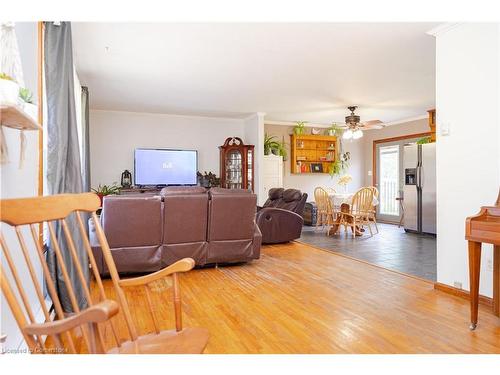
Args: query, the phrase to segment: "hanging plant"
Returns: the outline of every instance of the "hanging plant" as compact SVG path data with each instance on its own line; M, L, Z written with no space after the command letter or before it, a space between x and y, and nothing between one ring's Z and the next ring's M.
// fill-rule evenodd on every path
M332 178L335 176L339 175L346 172L350 166L350 152L344 152L346 153L339 154L339 155L333 163L331 163L328 169L328 172Z

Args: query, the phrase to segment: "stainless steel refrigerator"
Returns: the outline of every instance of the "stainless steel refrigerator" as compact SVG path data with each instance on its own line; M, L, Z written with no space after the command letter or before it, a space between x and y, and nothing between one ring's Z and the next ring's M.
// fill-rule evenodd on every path
M436 144L434 143L419 145L412 143L404 146L404 157L403 161L405 174L403 198L405 211L404 216L404 227L406 231L414 232L436 234Z

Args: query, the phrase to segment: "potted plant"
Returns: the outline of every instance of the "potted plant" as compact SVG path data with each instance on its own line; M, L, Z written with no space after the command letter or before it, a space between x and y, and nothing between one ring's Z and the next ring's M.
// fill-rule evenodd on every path
M220 178L217 177L215 173L209 172L207 174L206 170L203 174L198 171L197 174L199 185L206 188L216 187L220 186Z
M348 184L352 181L352 176L347 174L341 176L338 181L338 184L344 187L344 192L347 193L347 188Z
M270 136L267 134L265 134L264 145L264 154L267 155L274 154L272 155L282 156L284 160L286 160L287 154L286 147L284 141L280 142L276 140L276 136Z
M300 135L304 134L305 130L305 124L308 122L304 121L298 121L297 120L296 125L293 130L296 135Z
M421 138L417 140L416 144L420 145L423 144L431 143L431 138L430 136L426 136L426 137Z
M16 105L18 102L19 90L19 86L12 77L4 73L0 73L0 103L3 104Z
M334 121L330 127L326 129L325 134L331 136L341 136L343 131Z
M115 181L112 185L103 185L99 184L97 188L92 188L92 192L96 193L98 196L100 200L101 206L102 208L103 202L103 197L109 195L115 195L120 194L121 188Z
M33 95L29 89L25 88L20 88L19 91L19 98L23 106L23 110L27 113L33 118L36 119L37 117L37 107L34 103L33 99Z

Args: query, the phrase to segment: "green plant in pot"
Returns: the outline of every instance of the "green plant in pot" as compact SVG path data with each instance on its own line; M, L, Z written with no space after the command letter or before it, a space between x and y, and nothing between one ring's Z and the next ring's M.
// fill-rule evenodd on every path
M207 173L205 170L204 174L198 171L197 174L199 185L206 188L217 187L221 186L220 185L220 178L215 175L217 174L210 172Z
M20 88L19 91L19 96L23 102L31 104L33 104L33 95L29 89L25 88Z
M421 138L416 141L416 145L417 143L418 145L431 143L431 138L430 136L426 136L426 137Z
M334 121L330 127L326 129L325 134L329 136L334 136L341 137L343 133L343 129L338 126Z
M274 154L272 155L282 156L285 161L287 156L286 146L284 141L280 141L282 142L276 140L276 136L270 136L267 134L265 134L264 145L264 154L267 155Z
M295 126L293 130L295 135L303 135L305 132L305 124L308 122L304 121L297 121Z
M97 188L91 188L92 192L96 193L98 196L101 202L101 206L102 208L103 201L103 197L109 195L115 195L120 194L121 190L121 186L120 186L115 182L111 185L103 185L99 184Z

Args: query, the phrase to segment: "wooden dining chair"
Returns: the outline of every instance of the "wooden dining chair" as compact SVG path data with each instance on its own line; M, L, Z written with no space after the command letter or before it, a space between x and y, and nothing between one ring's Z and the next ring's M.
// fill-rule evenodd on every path
M1 200L1 221L13 227L17 239L15 248L8 245L2 228L0 235L1 250L8 266L0 270L1 289L31 353L149 353L153 354L176 353L203 353L208 340L208 330L200 328L183 328L182 323L179 273L186 272L194 268L194 261L189 258L183 259L157 272L144 276L127 279L120 279L110 249L99 220L95 212L100 206L100 199L94 193L82 193L30 198ZM74 313L68 314L64 311L46 260L46 256L39 240L39 224L46 227ZM165 290L165 285L171 286L175 319L175 330L161 330L157 304L153 303L153 293ZM141 300L137 303L146 305L151 319L141 318L140 324L143 328L147 320L153 323L153 328L140 335L132 315L125 291L138 287L146 297L146 302ZM83 214L90 214L110 277L112 286L101 279L86 231L83 218ZM82 288L87 307L82 310L79 306L75 293L76 284ZM61 237L66 241L67 251L58 245L56 223L61 226ZM47 306L43 290L44 281L54 309L54 315ZM39 303L43 314L43 321L36 321L34 312ZM83 270L89 267L94 279L91 288ZM78 231L71 233L68 223L70 217L76 220ZM36 307L28 298L28 291L34 291L38 302ZM30 286L19 275L27 269L30 279ZM78 234L83 240L83 250L76 247ZM38 280L37 269L41 266L43 281ZM75 273L77 281L69 279L71 270ZM82 251L87 262L80 261ZM14 251L22 253L22 257L16 256Z
M357 227L361 228L367 225L370 232L370 236L374 236L370 224L370 217L373 204L373 190L368 187L363 187L356 192L353 196L351 204L348 212L342 212L340 223L344 226L346 235L347 233L347 227L351 228L353 237L356 238Z
M321 187L317 187L314 191L314 195L315 201L317 208L317 219L316 226L329 227L334 223L335 219L335 214L333 206L329 194L326 189Z
M379 232L378 226L376 218L376 207L373 203L374 200L375 202L375 198L378 202L379 198L379 191L375 186L371 186L368 188L372 189L373 193L373 199L370 212L369 220L374 223L377 235Z

